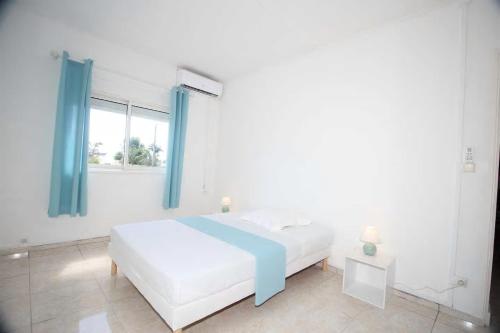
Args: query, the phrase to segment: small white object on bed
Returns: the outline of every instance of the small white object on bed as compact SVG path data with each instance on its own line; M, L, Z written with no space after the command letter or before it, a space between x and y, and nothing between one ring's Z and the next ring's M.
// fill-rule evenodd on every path
M255 258L249 253L173 220L129 224L117 226L112 229L109 252L112 259L174 331L178 330L255 292ZM272 240L285 246L287 251L287 277L328 257L333 236L330 230L317 224L291 227L278 231L271 231L265 227L242 219L240 214L218 214L205 217Z

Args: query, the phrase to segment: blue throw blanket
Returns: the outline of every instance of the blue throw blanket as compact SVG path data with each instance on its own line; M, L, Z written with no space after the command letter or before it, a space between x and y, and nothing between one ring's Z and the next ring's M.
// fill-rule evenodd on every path
M177 221L185 225L237 247L248 252L254 256L256 260L255 289L255 305L260 305L285 288L286 266L286 248L282 245L276 242L230 226L215 221L204 217L196 216L192 217L177 218Z

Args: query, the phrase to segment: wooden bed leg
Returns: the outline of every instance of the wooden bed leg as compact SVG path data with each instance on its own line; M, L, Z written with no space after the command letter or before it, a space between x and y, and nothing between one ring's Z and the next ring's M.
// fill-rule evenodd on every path
M172 332L175 333L182 333L183 329L182 331L182 328L180 328Z
M328 270L328 258L326 258L322 260L322 270L325 272L329 271Z
M113 261L112 260L111 267L111 275L116 275L117 273L117 266L115 262Z

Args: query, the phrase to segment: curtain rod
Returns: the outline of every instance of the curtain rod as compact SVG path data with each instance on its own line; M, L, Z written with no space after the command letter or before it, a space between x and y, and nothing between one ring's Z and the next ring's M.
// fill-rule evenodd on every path
M114 74L120 76L126 77L132 80L137 81L156 88L168 90L168 88L155 83L150 82L134 76L118 71L110 69L97 65L96 66L95 62L93 67L99 70ZM50 55L54 60L58 60L62 55L61 53L55 50L51 50ZM86 59L82 59L71 57L71 60L81 62L82 62Z

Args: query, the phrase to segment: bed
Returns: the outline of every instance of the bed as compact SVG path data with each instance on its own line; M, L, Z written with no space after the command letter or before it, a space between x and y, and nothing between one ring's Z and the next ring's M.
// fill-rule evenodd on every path
M111 274L116 274L118 267L144 296L175 333L182 332L182 328L250 295L255 292L255 257L243 250L187 226L174 220L165 220L122 225L114 227L111 232L111 241L109 247L109 253L112 259ZM309 266L322 261L323 269L328 270L327 262L333 237L331 231L325 227L314 223L304 226L296 226L273 232L253 223L242 220L240 214L228 213L210 215L205 217L218 222L273 241L286 247L286 273L287 277Z

